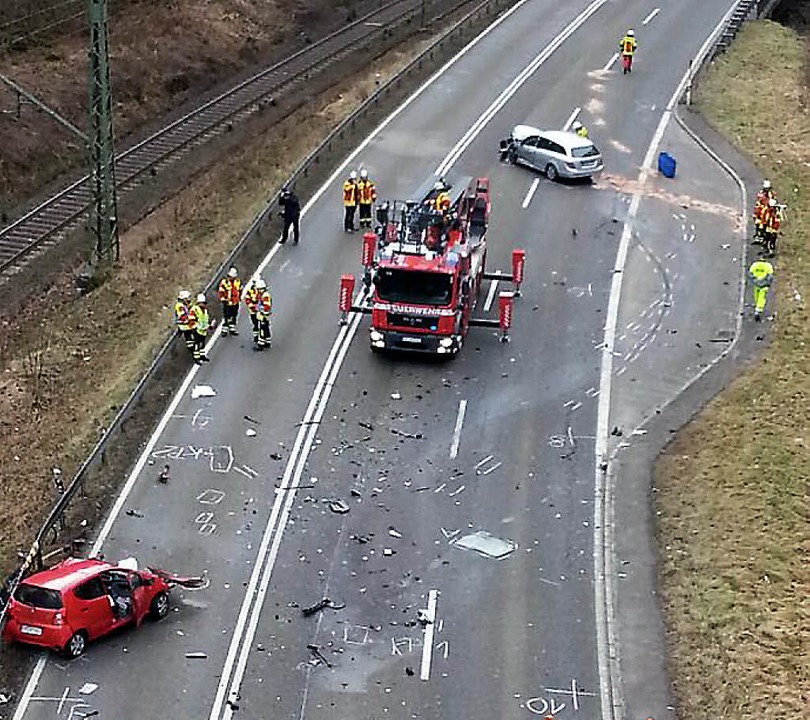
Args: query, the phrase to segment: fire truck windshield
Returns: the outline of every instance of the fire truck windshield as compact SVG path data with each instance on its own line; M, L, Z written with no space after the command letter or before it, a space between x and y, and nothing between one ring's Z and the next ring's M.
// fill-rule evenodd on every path
M441 306L445 306L449 304L452 298L452 275L443 273L404 270L389 268L380 268L376 275L376 287L378 296L382 301Z

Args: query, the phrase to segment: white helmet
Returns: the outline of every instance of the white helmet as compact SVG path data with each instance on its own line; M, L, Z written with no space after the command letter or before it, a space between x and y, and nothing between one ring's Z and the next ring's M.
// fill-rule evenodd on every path
M178 299L182 300L186 300L190 299L191 295L189 291L187 290L180 290L178 294Z
M767 179L763 181L762 187L766 190L771 189L772 186L771 181Z
M206 303L206 298L205 294L201 293L197 295L197 302L200 303Z
M572 126L572 130L575 131L582 129L583 126L581 122L577 121L575 121Z
M349 175L349 179L352 180L356 180L357 178L357 172L353 170L352 170Z
M266 289L267 285L265 280L261 277L256 280L256 284L255 284L257 289L262 290Z
M232 278L236 278L238 274L238 272L236 268L235 267L231 267L228 272L228 277Z
M627 32L627 36L630 37L634 37L635 35L635 33L633 29L629 29Z
M360 176L362 179L366 179L368 177L368 173L367 169L363 168L360 171Z

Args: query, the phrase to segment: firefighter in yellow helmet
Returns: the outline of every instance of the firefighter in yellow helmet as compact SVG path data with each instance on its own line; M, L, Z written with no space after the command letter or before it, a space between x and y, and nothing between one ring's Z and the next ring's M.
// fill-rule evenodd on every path
M370 229L372 226L372 212L373 204L376 200L376 188L375 184L368 176L368 171L364 168L360 170L360 177L357 183L357 199L359 210L359 225L361 229L364 228Z
M580 137L584 138L588 138L589 132L587 128L579 121L575 121L572 126L572 132L573 132Z
M768 292L773 281L774 269L772 264L763 258L758 258L750 267L748 273L752 282L754 305L754 317L755 321L760 322L764 311Z
M248 311L252 326L252 333L254 345L258 345L259 335L259 324L257 314L257 309L259 297L259 292L257 288L257 280L253 280L248 287L245 293L244 301Z
M257 295L256 314L258 326L258 336L256 349L261 350L271 346L272 334L270 317L272 313L272 297L267 287L266 283L262 278L258 278L255 284Z
M619 48L623 66L623 73L626 74L632 72L632 66L633 58L638 46L633 29L629 29L625 35L621 40L619 44Z

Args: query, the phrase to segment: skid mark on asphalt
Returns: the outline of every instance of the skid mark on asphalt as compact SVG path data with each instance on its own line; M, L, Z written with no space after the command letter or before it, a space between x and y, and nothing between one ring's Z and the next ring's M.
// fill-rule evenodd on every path
M639 194L643 199L654 199L683 208L709 214L728 219L733 225L736 231L741 221L739 209L717 203L711 203L690 195L674 193L663 189L650 183L615 175L604 174L593 182L596 189L611 189L622 194L631 195Z

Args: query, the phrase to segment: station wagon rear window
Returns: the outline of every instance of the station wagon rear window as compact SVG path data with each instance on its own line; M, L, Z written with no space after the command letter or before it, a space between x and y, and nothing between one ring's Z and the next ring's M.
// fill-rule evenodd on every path
M593 145L584 146L576 147L572 148L571 155L576 158L584 158L596 156L600 154L598 149Z
M14 594L15 599L19 602L34 607L44 609L57 610L63 607L61 595L58 591L23 583L17 588Z

